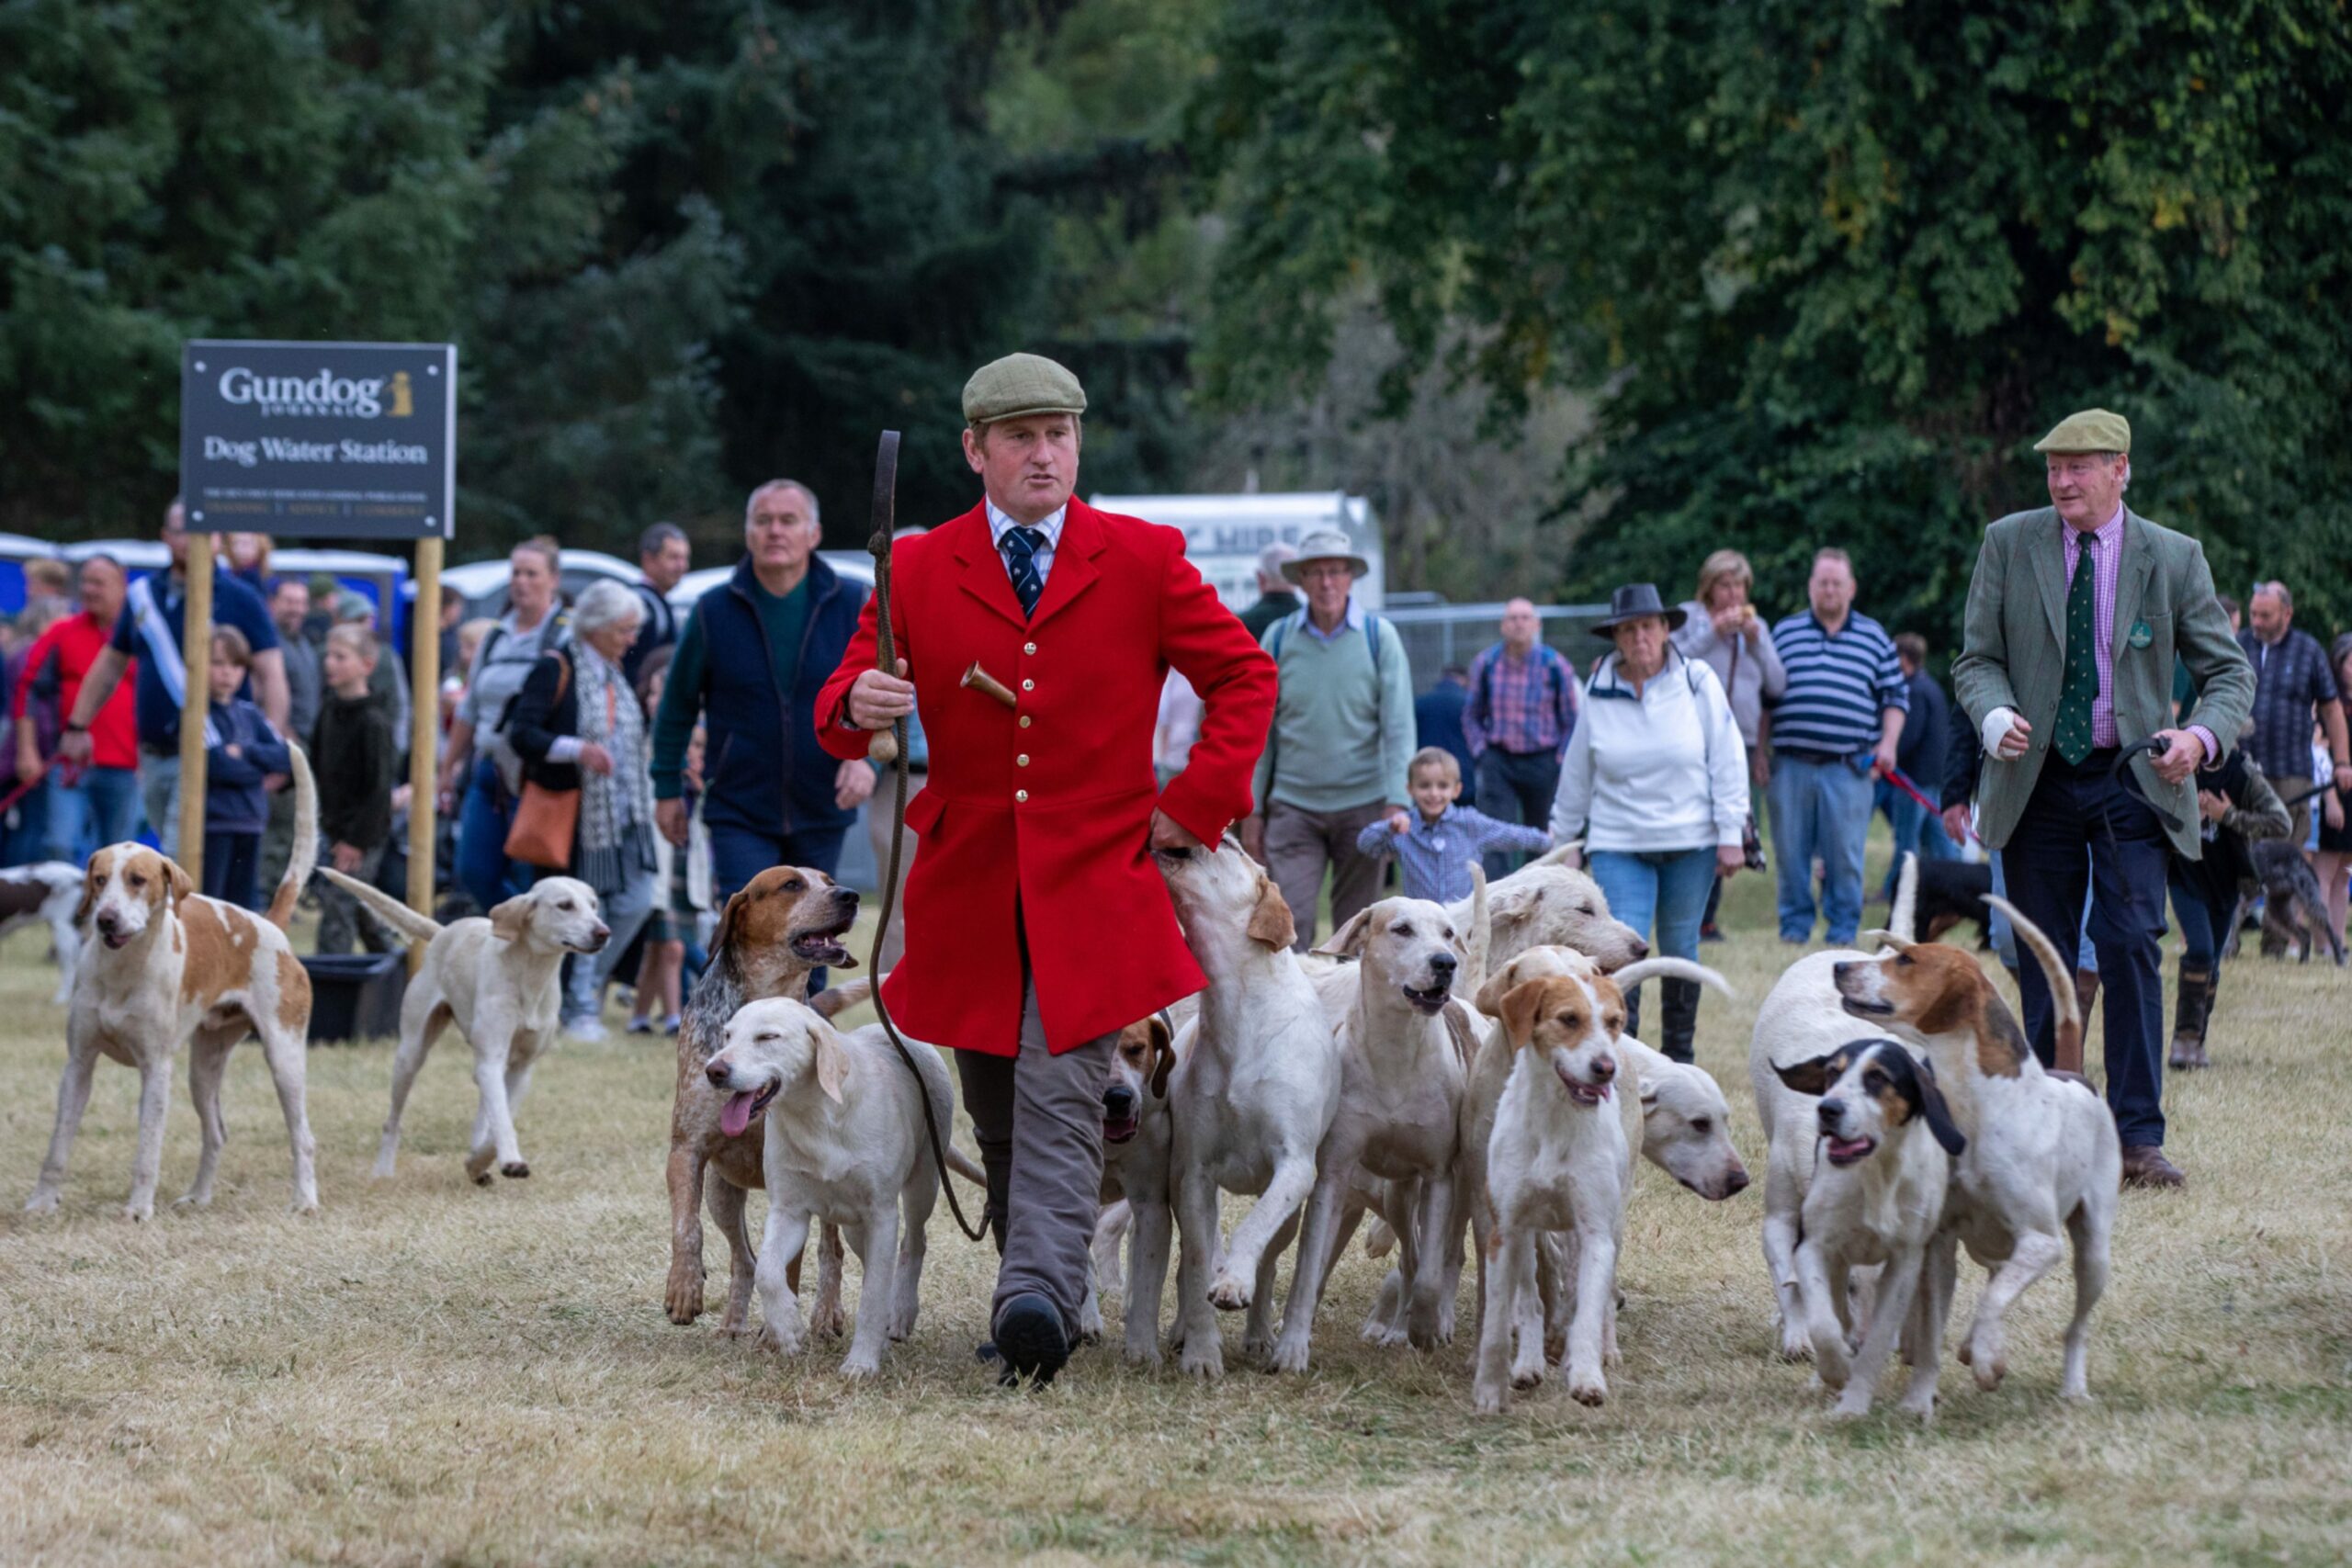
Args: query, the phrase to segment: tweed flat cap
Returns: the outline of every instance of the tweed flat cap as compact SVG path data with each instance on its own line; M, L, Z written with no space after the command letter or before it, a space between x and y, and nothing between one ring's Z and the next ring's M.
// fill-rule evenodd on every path
M1045 413L1082 414L1088 402L1079 379L1064 367L1046 357L1020 352L991 362L972 374L963 391L963 412L968 424L979 425L1004 419Z
M2091 409L2069 415L2034 446L2034 451L2048 453L2130 453L2132 434L2129 422L2123 416L2102 409Z

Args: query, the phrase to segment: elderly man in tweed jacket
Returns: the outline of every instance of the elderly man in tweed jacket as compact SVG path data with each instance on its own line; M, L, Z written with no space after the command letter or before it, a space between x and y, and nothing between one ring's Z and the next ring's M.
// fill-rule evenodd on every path
M2201 852L2191 775L2238 734L2254 694L2254 675L2231 633L2199 542L2139 517L2121 502L2130 471L2131 428L2122 416L2094 409L2067 418L2035 447L2045 455L2051 507L2003 517L1988 529L1966 603L1964 649L1951 669L1957 694L1987 754L1980 794L1980 834L2001 856L2006 884L2017 907L2063 947L2081 911L2087 879L2095 889L2090 930L2105 989L2106 1091L2121 1135L2127 1184L2177 1187L2184 1179L2163 1153L2160 948L2168 852L2196 860ZM2021 969L2026 1032L2046 1065L2054 1050L2054 1010L2038 964ZM2176 653L2197 683L2198 698L2183 727L2169 728ZM2144 740L2162 748L2125 752Z

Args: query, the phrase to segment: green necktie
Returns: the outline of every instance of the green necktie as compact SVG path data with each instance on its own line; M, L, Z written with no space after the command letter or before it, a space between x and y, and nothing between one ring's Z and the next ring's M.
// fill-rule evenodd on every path
M2088 533L2077 535L2078 551L2075 573L2067 598L2063 679L2055 722L2054 745L2059 754L2070 764L2078 764L2094 748L2092 710L2098 688L2096 657L2097 618L2097 536Z

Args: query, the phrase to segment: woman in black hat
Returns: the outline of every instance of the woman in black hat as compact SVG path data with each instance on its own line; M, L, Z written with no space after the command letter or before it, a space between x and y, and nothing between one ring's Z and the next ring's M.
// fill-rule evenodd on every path
M1675 650L1668 635L1686 619L1683 609L1664 607L1654 584L1636 582L1614 592L1609 615L1593 629L1616 645L1585 684L1583 712L1566 753L1550 827L1555 842L1582 840L1584 861L1616 918L1652 939L1655 951L1671 956L1695 957L1702 912L1714 880L1741 870L1748 801L1747 752L1721 682L1709 667ZM1660 1049L1680 1062L1692 1057L1698 988L1693 981L1664 980ZM1638 1032L1638 997L1628 997L1628 1031Z

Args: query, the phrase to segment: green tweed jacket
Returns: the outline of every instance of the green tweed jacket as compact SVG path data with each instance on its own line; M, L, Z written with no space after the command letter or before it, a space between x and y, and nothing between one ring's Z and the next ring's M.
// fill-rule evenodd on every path
M1996 850L2007 844L2023 814L2051 745L2063 676L2066 581L2062 521L2052 507L2002 517L1988 528L1966 602L1963 650L1951 668L1954 690L1973 728L1995 708L2009 706L2031 726L2030 746L2014 761L1984 757L1980 785L1980 832ZM2199 699L2181 725L2201 724L2225 749L2235 741L2250 712L2256 677L2231 632L2199 541L2149 522L2126 509L2112 636L2112 693L2120 740L2130 741L2175 726L2170 705L2177 652L2197 684ZM2170 833L2177 851L2193 860L2200 853L2193 782L2165 784L2143 754L2130 763L2149 799L2171 811L2180 826Z

